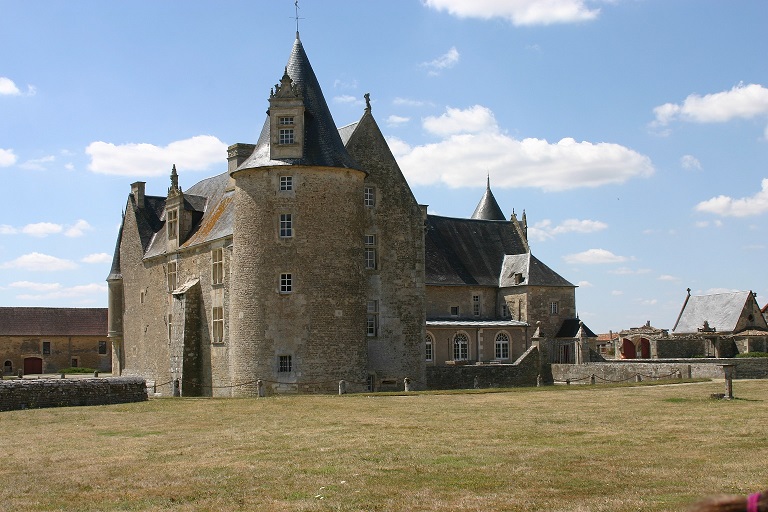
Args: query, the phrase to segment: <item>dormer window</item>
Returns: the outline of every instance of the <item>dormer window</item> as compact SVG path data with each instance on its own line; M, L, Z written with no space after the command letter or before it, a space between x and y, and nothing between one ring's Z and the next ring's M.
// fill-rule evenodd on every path
M300 88L289 76L286 70L280 82L275 86L270 97L270 158L275 159L293 159L302 158L304 141L304 118L305 110Z
M178 235L178 209L167 210L166 216L167 226L167 231L168 239L171 240L176 239Z
M278 125L280 126L279 131L279 138L278 143L281 145L287 145L295 143L294 131L294 117L293 116L289 117L279 117Z

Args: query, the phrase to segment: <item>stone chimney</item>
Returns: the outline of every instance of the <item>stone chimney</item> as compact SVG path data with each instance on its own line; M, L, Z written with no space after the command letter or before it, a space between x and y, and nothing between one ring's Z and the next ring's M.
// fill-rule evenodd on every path
M139 181L131 184L131 193L133 196L137 206L140 209L144 208L145 187L146 183Z
M238 168L253 152L255 148L255 144L237 143L228 147L227 154L228 168L228 172L232 172Z

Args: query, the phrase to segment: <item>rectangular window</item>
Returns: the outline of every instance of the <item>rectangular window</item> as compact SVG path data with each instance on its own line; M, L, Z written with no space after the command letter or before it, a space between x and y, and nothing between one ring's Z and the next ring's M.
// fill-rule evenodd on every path
M451 316L459 316L459 306L451 306L450 308L450 312Z
M480 316L480 296L478 295L474 295L472 296L473 316L478 317Z
M72 358L71 361L71 366L72 368L76 368L79 366L79 362L78 358Z
M280 276L280 293L292 293L292 273L282 273Z
M375 191L374 187L364 187L364 205L367 207L375 207Z
M212 307L212 343L223 343L224 339L224 322L223 307Z
M294 143L294 128L281 128L279 131L279 145L288 145Z
M377 269L376 240L376 235L372 234L365 234L365 247L364 251L365 257L365 269Z
M222 284L224 279L223 254L223 248L212 249L211 257L212 259L212 270L211 278L214 285Z
M173 337L173 331L172 314L170 314L169 313L167 322L168 330L168 338L170 341Z
M45 355L50 355L51 353L51 342L49 341L43 341L42 344L42 354Z
M293 177L291 176L280 176L280 190L283 191L289 191L293 190Z
M279 234L280 238L289 238L293 236L292 229L292 214L287 213L285 214L280 214L279 221Z
M509 308L506 302L503 302L501 306L501 317L504 318L508 318L509 316Z
M279 117L279 124L284 126L287 125L293 125L294 123L294 117L290 116L285 116L287 117Z
M367 303L367 336L374 337L378 335L379 319L379 308L377 300L369 300Z
M176 239L178 234L178 210L173 209L168 211L167 212L167 235L169 240Z
M292 355L280 355L278 365L278 372L283 373L293 372L292 365Z
M426 347L425 351L426 359L427 362L431 362L433 359L433 345L431 339L428 338L426 341Z
M177 288L177 264L174 260L174 262L169 262L167 266L168 290L172 292Z
M106 355L107 353L107 342L105 341L99 341L98 344L98 354L102 355Z
M559 304L557 301L554 301L550 302L550 314L553 315L557 315L559 310Z

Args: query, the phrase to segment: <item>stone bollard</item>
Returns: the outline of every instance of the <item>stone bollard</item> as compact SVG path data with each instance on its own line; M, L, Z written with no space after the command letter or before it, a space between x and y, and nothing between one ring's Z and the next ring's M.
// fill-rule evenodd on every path
M642 382L642 376L639 374L637 374L636 377L636 382L638 383Z
M175 397L180 397L181 395L180 385L180 381L177 379L173 381L173 391L172 396Z
M339 395L341 395L346 394L347 390L346 389L346 381L344 380L340 380L338 384L338 391Z
M94 378L98 378L99 377L99 373L97 369L95 372L94 370L93 376Z
M729 400L734 398L733 391L733 387L732 383L735 365L731 364L720 365L723 367L726 387L726 392L724 398Z
M18 369L17 372L17 376L20 380L24 376L23 369Z
M590 378L590 385L595 385L596 383L596 375L594 374L592 374Z
M678 380L683 378L682 373L679 369L676 376Z
M539 374L538 373L536 383L537 381L537 387L541 387L542 386L543 380L541 374Z
M566 385L570 386L571 385L571 381L570 379L566 379Z
M65 379L66 378L66 374L62 372L61 374L60 372L60 377L61 379Z
M411 382L410 378L406 377L404 380L404 388L405 392L410 392L411 390Z
M263 380L259 379L256 384L257 384L257 397L262 399L265 395L264 385Z

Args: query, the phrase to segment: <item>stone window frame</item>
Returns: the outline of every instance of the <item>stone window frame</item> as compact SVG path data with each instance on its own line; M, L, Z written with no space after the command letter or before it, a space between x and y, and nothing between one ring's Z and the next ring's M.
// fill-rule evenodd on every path
M293 224L292 213L280 213L278 220L279 225L278 232L280 238L283 239L293 238L294 234L294 229Z
M380 313L378 300L367 300L366 309L367 316L366 325L366 333L367 337L376 337L379 333L379 315Z
M107 346L107 341L99 340L98 343L98 354L101 355L105 355L108 353Z
M375 234L365 234L364 239L364 268L367 270L377 270L377 252L376 247L377 243Z
M457 304L456 306L450 306L450 316L454 317L458 317L460 314L460 308Z
M52 346L51 341L45 340L43 340L41 346L41 351L42 355L51 355L52 350Z
M278 125L279 129L278 134L278 145L284 146L285 145L291 145L295 144L295 116L289 116L278 116Z
M211 249L211 285L222 285L224 281L224 252L223 247Z
M364 186L364 206L369 207L367 208L372 208L376 206L376 191L375 187L371 186Z
M178 284L178 262L175 260L167 262L167 284L169 292L173 292L177 288Z
M510 310L509 306L506 301L507 300L503 300L501 304L501 318L509 318L510 316Z
M481 315L481 306L480 295L478 294L473 294L472 297L472 312L474 317L480 317Z
M178 209L174 208L166 211L166 216L167 236L168 240L173 240L178 238Z
M293 180L293 175L279 175L279 189L281 192L294 191Z
M494 346L495 350L494 352L496 360L509 360L511 352L511 337L505 330L496 334L494 342Z
M453 357L453 361L465 361L469 360L469 336L465 332L461 331L456 333L455 333L452 339Z
M280 294L289 294L293 292L293 277L292 273L288 272L280 273L279 284L279 290Z
M213 306L211 310L212 317L211 326L211 337L212 343L217 344L224 343L224 310L223 306Z
M559 314L559 301L553 300L554 301L550 301L549 307L550 315L554 316Z
M425 362L432 362L434 359L434 346L435 348L434 338L431 333L427 332L425 336Z
M278 367L277 369L278 373L289 373L293 372L292 355L288 354L278 355Z
M70 367L74 368L78 368L80 363L80 358L75 356L74 356L72 357L70 363L71 361Z

